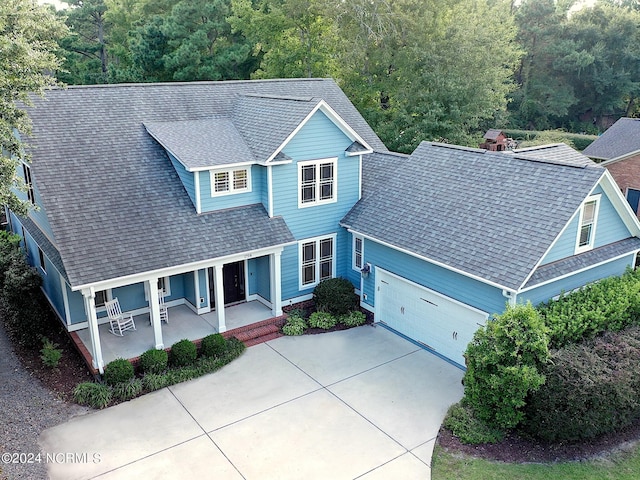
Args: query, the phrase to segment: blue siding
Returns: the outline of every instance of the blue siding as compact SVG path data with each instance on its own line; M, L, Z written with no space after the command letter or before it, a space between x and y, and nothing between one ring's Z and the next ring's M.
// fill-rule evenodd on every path
M634 258L634 254L628 256L571 276L567 278L550 283L520 294L516 297L519 304L528 301L535 305L546 301L562 292L567 292L592 282L611 276L618 276L624 273L627 267L633 266Z
M211 191L211 176L210 171L205 171L195 172L199 175L202 212L212 211L259 203L263 202L263 196L261 187L264 183L264 177L266 177L266 168L258 165L238 168L250 168L251 172L251 192L216 196L212 198Z
M612 202L600 186L597 186L593 193L596 194L601 194L595 234L594 248L598 247L630 237L631 234L613 206ZM561 236L553 247L544 258L541 264L545 264L574 255L577 240L579 217L579 211L573 218Z
M490 314L503 312L508 301L502 294L502 290L464 276L385 246L373 241L365 239L365 257L364 261L372 264L373 270L368 278L364 280L364 292L367 296L365 303L375 306L375 267L379 267L435 291Z
M65 320L65 315L64 300L62 292L62 285L60 279L60 273L45 255L44 257L46 273L39 271L43 281L42 287L49 299L51 304L61 318Z
M112 294L113 298L118 298L122 311L129 311L148 307L148 302L145 298L145 292L144 283L138 283L134 284L112 289Z
M67 292L71 322L69 323L74 324L81 323L86 321L86 314L84 304L84 299L82 295L79 291L71 291L68 285L65 285Z
M169 158L181 181L195 208L196 203L195 186L194 173L187 171L183 165L172 155L168 154Z
M249 290L249 295L258 295L266 300L270 301L270 265L269 256L262 256L264 257L255 258L248 260Z
M39 227L46 236L54 243L54 238L52 230L47 217L46 212L42 204L42 199L37 186L37 179L32 168L32 178L35 201L35 205L38 207L38 210L31 208L29 211L29 216ZM19 199L28 202L27 193L19 190L13 190ZM22 166L20 162L17 172L18 177L24 180L24 176Z
M195 305L199 308L203 308L209 305L209 292L207 286L207 269L199 269L198 272L198 277L199 291L200 297L196 299ZM204 299L200 304L200 298Z
M193 272L185 273L184 276L183 289L184 287L184 298L190 303L194 306L197 306L198 302L196 299L195 288L195 277Z

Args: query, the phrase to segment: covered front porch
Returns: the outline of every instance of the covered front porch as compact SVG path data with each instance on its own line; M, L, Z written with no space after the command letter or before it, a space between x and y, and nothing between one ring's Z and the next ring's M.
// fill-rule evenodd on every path
M138 357L144 352L155 347L154 329L149 319L149 313L134 316L136 330L127 331L123 337L114 335L109 332L109 323L102 324L98 327L100 336L102 351L102 358L105 365L117 358L129 359ZM165 347L169 347L178 341L184 339L197 340L214 333L220 333L215 312L198 315L191 309L185 305L169 307L169 322L161 324L163 338ZM273 318L272 310L259 301L251 301L225 307L226 331L230 331L268 319ZM85 348L85 354L91 355L92 347L90 329L83 329L74 333Z

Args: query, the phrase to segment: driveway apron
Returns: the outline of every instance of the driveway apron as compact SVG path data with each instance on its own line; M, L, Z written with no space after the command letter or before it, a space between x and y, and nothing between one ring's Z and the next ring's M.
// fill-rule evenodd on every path
M425 350L381 327L365 326L344 331L297 337L284 337L250 348L239 358L216 373L158 391L104 410L78 417L43 432L39 441L44 454L49 453L48 473L52 479L128 478L269 479L428 479L435 437L448 407L462 397L462 371Z

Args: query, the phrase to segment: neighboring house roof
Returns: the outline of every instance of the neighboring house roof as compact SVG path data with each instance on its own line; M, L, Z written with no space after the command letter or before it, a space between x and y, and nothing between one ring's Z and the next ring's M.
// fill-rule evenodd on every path
M602 160L610 160L618 157L627 155L633 152L640 151L640 119L623 117L618 120L608 129L585 149L583 153L591 158Z
M564 163L558 158L553 161L540 160L528 152L522 157L518 153L498 152L435 143L423 142L409 158L390 153L375 153L365 157L363 173L363 197L344 218L342 224L356 232L472 277L507 289L518 290L531 274L550 246L606 171L593 163L576 166L572 159Z
M501 130L497 129L489 129L485 134L483 138L487 139L488 140L497 140L499 136L504 133Z
M198 215L164 149L146 132L145 124L162 131L164 141L173 142L173 138L163 130L161 122L203 122L200 127L221 117L231 118L239 96L253 94L322 98L373 148L387 150L380 140L333 80L323 79L283 80L84 86L48 90L45 99L34 98L34 106L28 109L33 125L33 134L28 140L33 156L33 177L42 199L60 255L72 288L114 278L195 262L262 248L290 243L294 239L282 218L269 218L261 204ZM196 166L203 162L201 157L187 155Z

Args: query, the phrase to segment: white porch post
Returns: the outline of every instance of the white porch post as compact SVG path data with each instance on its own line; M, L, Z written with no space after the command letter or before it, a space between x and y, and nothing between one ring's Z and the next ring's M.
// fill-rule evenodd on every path
M270 287L272 310L273 317L281 316L283 313L282 309L281 276L281 250L270 255Z
M157 278L152 278L145 281L149 297L150 317L154 332L155 349L164 349L160 316L159 296L157 284L158 280Z
M93 361L92 359L93 367L97 369L101 375L104 373L104 363L101 349L100 336L98 328L97 316L95 304L95 290L91 288L82 291L85 303L85 309L90 335Z
M223 270L223 265L217 265L214 267L214 273L215 277L214 282L216 315L218 323L218 329L219 333L225 332L226 330L224 300Z

